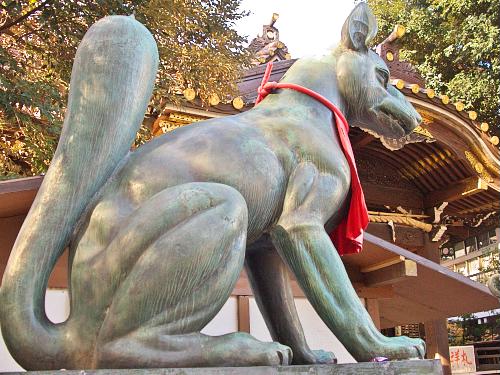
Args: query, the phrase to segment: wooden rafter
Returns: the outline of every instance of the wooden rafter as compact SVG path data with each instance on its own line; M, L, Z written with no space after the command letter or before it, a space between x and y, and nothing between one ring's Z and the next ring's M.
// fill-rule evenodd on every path
M488 189L488 186L481 178L473 176L452 184L447 187L429 192L424 199L424 205L427 209L433 207L443 202L452 202Z
M457 212L458 215L466 215L470 214L479 213L483 211L492 211L499 210L500 208L500 202L498 201L493 201L491 202L485 203L481 205L470 208L464 209Z
M368 144L375 140L375 137L369 134L365 133L363 133L360 137L356 139L352 142L352 146L353 150L357 150L362 148Z
M398 262L381 268L372 270L368 272L364 273L364 281L367 286L378 286L392 284L396 283L405 279L408 277L417 277L417 265L415 261L407 259Z
M423 197L419 192L401 188L400 187L380 185L368 182L361 184L365 193L365 198L368 206L389 206L393 207L400 206L411 209L423 209Z

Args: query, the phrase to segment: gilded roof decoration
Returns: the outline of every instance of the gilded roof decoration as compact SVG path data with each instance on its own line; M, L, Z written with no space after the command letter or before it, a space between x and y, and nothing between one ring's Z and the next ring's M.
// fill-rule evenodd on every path
M482 163L478 160L477 159L471 151L466 150L464 153L466 158L474 169L481 177L481 178L487 182L492 182L493 180L492 176L488 172L484 167Z
M263 25L262 34L253 39L248 48L248 49L253 56L252 63L255 65L259 65L274 61L289 60L291 56L288 51L287 47L283 42L279 40L279 30L274 25L280 16L276 13L273 13L270 23L266 25Z

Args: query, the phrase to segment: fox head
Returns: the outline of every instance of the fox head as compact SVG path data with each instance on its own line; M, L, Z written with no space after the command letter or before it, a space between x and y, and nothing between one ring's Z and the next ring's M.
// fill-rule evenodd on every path
M384 139L403 139L421 122L421 117L413 107L400 92L389 83L390 74L387 66L380 56L368 48L368 44L375 36L377 32L377 21L366 3L359 3L351 13L343 25L340 44L336 50L336 70L339 90L347 105L347 117L351 125L362 128Z

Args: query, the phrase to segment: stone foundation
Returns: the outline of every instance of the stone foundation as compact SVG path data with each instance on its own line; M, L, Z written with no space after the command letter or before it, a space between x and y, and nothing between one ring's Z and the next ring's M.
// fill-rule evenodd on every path
M410 375L421 375L425 374L442 375L442 368L439 360L414 360L412 361L400 361L376 363L362 363L348 364L328 365L257 367L223 367L205 368L157 369L123 369L119 370L115 369L55 371L37 371L25 373L5 373L4 375L12 374L29 375L131 375L279 375L284 375L288 374L297 375L395 375L399 374Z

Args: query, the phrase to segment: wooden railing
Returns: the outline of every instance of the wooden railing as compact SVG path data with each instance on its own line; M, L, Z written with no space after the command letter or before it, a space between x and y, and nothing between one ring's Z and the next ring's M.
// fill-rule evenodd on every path
M491 341L489 342L474 343L475 354L477 367L477 371L483 371L500 370L500 341Z

